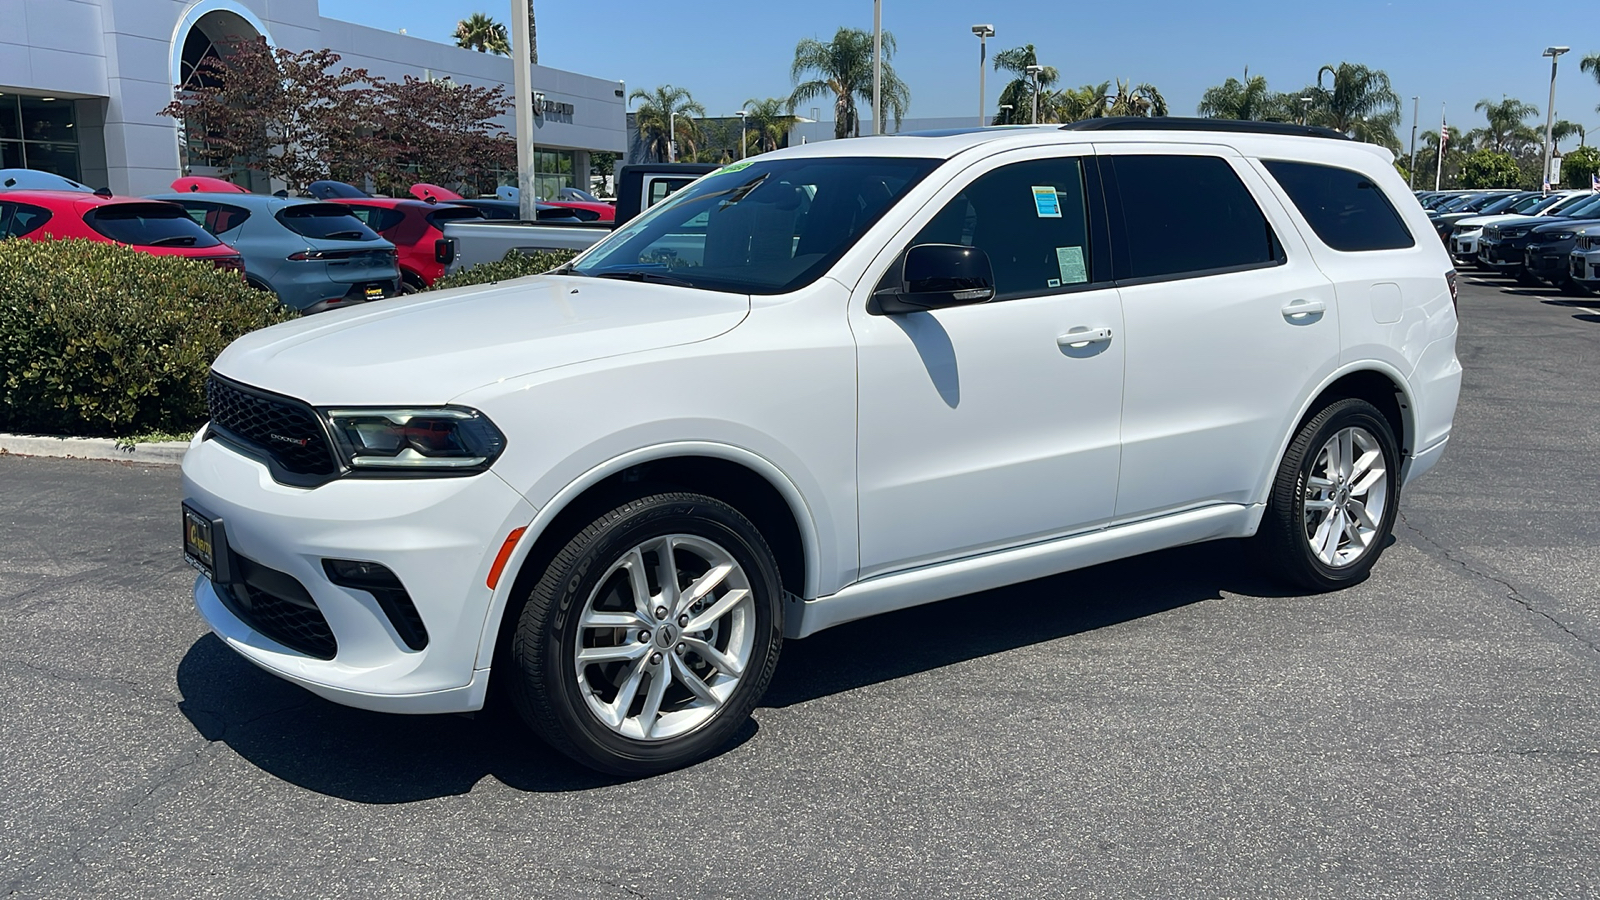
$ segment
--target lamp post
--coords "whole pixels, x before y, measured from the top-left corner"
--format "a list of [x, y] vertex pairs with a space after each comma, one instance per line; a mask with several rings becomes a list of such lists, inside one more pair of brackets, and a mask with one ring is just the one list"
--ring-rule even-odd
[[669, 133], [668, 150], [669, 162], [676, 162], [676, 128], [675, 124], [676, 116], [676, 109], [673, 107], [669, 109]]
[[873, 82], [872, 105], [873, 124], [871, 134], [880, 134], [882, 36], [881, 14], [882, 0], [874, 0], [873, 71]]
[[740, 110], [735, 113], [740, 118], [741, 124], [741, 149], [740, 158], [743, 159], [746, 155], [746, 118], [748, 114], [748, 110]]
[[1547, 192], [1551, 186], [1551, 164], [1553, 120], [1555, 101], [1555, 91], [1557, 68], [1557, 61], [1560, 55], [1569, 52], [1570, 48], [1565, 46], [1553, 46], [1545, 49], [1542, 55], [1551, 58], [1551, 74], [1547, 120], [1544, 139], [1542, 185]]
[[991, 24], [980, 24], [971, 26], [971, 30], [980, 39], [979, 92], [979, 112], [978, 123], [981, 128], [986, 124], [985, 108], [986, 104], [985, 96], [986, 92], [985, 86], [986, 38], [995, 36], [996, 32]]
[[1032, 83], [1032, 93], [1033, 97], [1032, 110], [1032, 118], [1029, 124], [1038, 124], [1039, 114], [1039, 75], [1043, 71], [1043, 67], [1035, 64], [1025, 67], [1025, 71]]
[[1011, 112], [1014, 108], [1012, 104], [1000, 104], [999, 108], [1002, 112], [1003, 120], [1003, 124], [1007, 125], [1011, 124]]
[[1413, 126], [1411, 134], [1410, 157], [1409, 173], [1410, 181], [1409, 187], [1414, 191], [1415, 185], [1416, 141], [1418, 123], [1417, 125], [1418, 111], [1418, 97], [1414, 96], [1413, 99], [1414, 106], [1413, 115]]
[[536, 210], [533, 148], [535, 127], [532, 79], [531, 38], [529, 24], [531, 0], [512, 0], [512, 31], [513, 91], [514, 99], [517, 159], [517, 182], [519, 190], [519, 217], [524, 220], [534, 220]]

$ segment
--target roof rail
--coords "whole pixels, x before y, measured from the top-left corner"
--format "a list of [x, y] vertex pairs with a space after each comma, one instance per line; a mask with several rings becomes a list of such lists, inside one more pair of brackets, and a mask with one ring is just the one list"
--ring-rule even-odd
[[1103, 117], [1082, 120], [1062, 125], [1060, 130], [1077, 131], [1186, 131], [1265, 134], [1312, 137], [1352, 141], [1348, 136], [1329, 128], [1288, 123], [1211, 118], [1173, 117]]

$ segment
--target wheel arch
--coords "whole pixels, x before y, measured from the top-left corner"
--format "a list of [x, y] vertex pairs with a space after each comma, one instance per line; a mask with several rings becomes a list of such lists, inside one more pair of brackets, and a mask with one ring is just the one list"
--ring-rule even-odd
[[1414, 448], [1416, 426], [1414, 400], [1406, 379], [1396, 368], [1377, 360], [1366, 360], [1341, 367], [1328, 375], [1310, 394], [1282, 436], [1278, 450], [1262, 483], [1259, 501], [1265, 503], [1278, 468], [1294, 436], [1311, 418], [1328, 405], [1341, 399], [1356, 398], [1368, 401], [1382, 412], [1394, 432], [1399, 447], [1402, 466]]
[[573, 532], [598, 515], [631, 497], [657, 489], [689, 490], [724, 500], [752, 521], [768, 543], [778, 561], [784, 592], [801, 597], [814, 596], [820, 579], [819, 536], [809, 506], [791, 479], [772, 462], [750, 451], [730, 445], [707, 442], [685, 442], [635, 450], [594, 467], [558, 491], [537, 513], [508, 560], [505, 577], [496, 588], [480, 641], [477, 668], [487, 667], [506, 646], [505, 635], [516, 624], [508, 613], [516, 597], [526, 596], [549, 561]]

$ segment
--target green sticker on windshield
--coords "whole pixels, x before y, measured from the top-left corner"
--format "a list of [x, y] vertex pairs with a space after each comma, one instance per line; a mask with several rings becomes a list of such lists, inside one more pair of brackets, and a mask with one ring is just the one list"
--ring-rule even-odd
[[718, 175], [731, 173], [739, 171], [750, 166], [753, 161], [749, 160], [741, 160], [718, 169], [711, 174]]

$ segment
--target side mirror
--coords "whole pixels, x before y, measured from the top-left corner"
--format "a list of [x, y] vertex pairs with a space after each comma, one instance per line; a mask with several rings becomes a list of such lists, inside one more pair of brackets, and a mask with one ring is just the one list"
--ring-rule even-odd
[[905, 253], [898, 284], [874, 292], [871, 312], [883, 315], [899, 314], [987, 302], [995, 295], [992, 266], [987, 254], [979, 248], [950, 244], [921, 244], [909, 248]]

